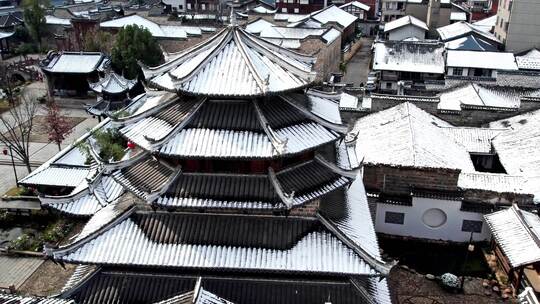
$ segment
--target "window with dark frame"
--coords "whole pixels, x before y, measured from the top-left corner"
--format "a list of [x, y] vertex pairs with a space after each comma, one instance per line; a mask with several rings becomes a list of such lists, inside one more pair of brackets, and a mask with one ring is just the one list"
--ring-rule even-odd
[[468, 220], [463, 220], [462, 225], [462, 229], [460, 229], [464, 232], [468, 232], [481, 233], [482, 229], [483, 223], [482, 221]]
[[403, 225], [404, 223], [404, 219], [405, 213], [387, 211], [386, 213], [385, 211], [385, 223], [398, 224]]

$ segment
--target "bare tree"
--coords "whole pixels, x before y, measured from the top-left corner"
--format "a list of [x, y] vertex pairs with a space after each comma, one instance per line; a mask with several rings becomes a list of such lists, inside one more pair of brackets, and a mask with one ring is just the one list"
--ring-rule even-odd
[[25, 164], [29, 173], [31, 172], [30, 161], [30, 153], [29, 149], [30, 137], [34, 123], [34, 118], [38, 109], [38, 103], [36, 99], [31, 97], [27, 97], [23, 94], [21, 94], [19, 105], [15, 105], [10, 108], [9, 111], [0, 116], [0, 142], [12, 149], [14, 157]]

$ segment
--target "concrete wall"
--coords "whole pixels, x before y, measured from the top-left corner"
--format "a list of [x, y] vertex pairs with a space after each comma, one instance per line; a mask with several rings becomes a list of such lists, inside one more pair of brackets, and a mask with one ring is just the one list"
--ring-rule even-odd
[[388, 40], [395, 40], [400, 41], [406, 39], [406, 38], [415, 37], [421, 40], [425, 39], [425, 30], [413, 25], [408, 25], [397, 29], [393, 30], [388, 33]]
[[407, 3], [405, 10], [405, 14], [408, 15], [412, 16], [416, 18], [425, 22], [427, 22], [427, 17], [428, 7], [427, 3]]
[[[540, 17], [540, 1], [532, 0], [514, 0], [512, 1], [502, 1], [498, 8], [498, 19], [495, 28], [495, 35], [504, 42], [506, 51], [513, 52], [519, 52], [536, 47], [540, 47]], [[512, 2], [511, 8], [508, 6]]]
[[[375, 226], [377, 232], [392, 235], [439, 240], [462, 242], [467, 242], [470, 236], [470, 232], [461, 232], [463, 220], [483, 221], [483, 214], [479, 213], [461, 211], [461, 201], [433, 199], [429, 198], [420, 198], [414, 197], [412, 201], [412, 206], [393, 205], [389, 204], [377, 203], [376, 209]], [[405, 213], [403, 225], [397, 224], [385, 223], [385, 213], [388, 211]], [[481, 233], [474, 233], [472, 238], [476, 241], [481, 241], [488, 240], [489, 236], [489, 231], [487, 224], [483, 223]], [[428, 224], [436, 224], [443, 222], [439, 227], [432, 227]]]

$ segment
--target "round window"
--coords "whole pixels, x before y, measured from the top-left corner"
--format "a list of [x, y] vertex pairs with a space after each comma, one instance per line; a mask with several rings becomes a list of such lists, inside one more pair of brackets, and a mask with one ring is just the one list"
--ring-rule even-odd
[[424, 224], [432, 228], [436, 228], [440, 227], [445, 224], [447, 220], [447, 216], [445, 212], [440, 209], [434, 208], [433, 209], [429, 209], [425, 211], [422, 217], [422, 220]]

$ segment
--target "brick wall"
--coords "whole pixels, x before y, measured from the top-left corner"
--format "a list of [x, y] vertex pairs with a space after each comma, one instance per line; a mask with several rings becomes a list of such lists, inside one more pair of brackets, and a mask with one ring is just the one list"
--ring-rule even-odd
[[460, 171], [444, 169], [423, 169], [400, 167], [377, 166], [365, 165], [363, 178], [364, 184], [367, 189], [374, 189], [388, 194], [401, 195], [409, 195], [411, 187], [415, 187], [428, 189], [448, 191], [456, 191], [459, 174]]
[[506, 193], [499, 193], [490, 191], [478, 190], [466, 190], [464, 193], [464, 200], [472, 202], [487, 203], [487, 202], [495, 204], [507, 204], [516, 203], [520, 205], [529, 205], [533, 204], [533, 200], [534, 196], [528, 194]]
[[318, 210], [319, 210], [320, 201], [321, 200], [317, 199], [316, 200], [306, 203], [303, 205], [298, 207], [292, 208], [289, 215], [294, 216], [302, 216], [315, 217]]
[[302, 41], [302, 45], [300, 51], [305, 54], [312, 55], [317, 58], [314, 68], [317, 73], [317, 81], [323, 81], [327, 79], [331, 73], [335, 73], [339, 72], [339, 65], [341, 61], [341, 38], [337, 39], [328, 45], [319, 39], [309, 39], [309, 38]]

